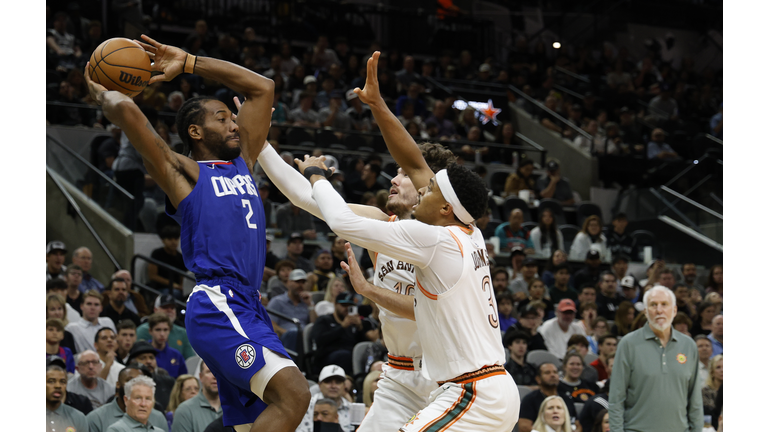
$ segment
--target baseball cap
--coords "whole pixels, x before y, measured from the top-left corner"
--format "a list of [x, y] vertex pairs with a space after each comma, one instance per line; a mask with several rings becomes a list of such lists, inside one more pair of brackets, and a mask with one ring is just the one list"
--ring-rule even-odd
[[47, 254], [48, 254], [56, 250], [61, 250], [65, 252], [66, 253], [67, 252], [66, 247], [64, 243], [60, 241], [52, 241], [47, 244], [46, 253]]
[[173, 304], [175, 305], [175, 299], [173, 295], [171, 294], [164, 294], [166, 295], [161, 295], [156, 298], [154, 305], [155, 308], [161, 308], [161, 307]]
[[537, 265], [537, 261], [533, 258], [525, 258], [522, 263], [522, 266], [535, 266]]
[[270, 234], [266, 234], [266, 238], [267, 242], [271, 242], [274, 241], [274, 235]]
[[157, 350], [149, 342], [143, 341], [137, 341], [131, 349], [127, 363], [129, 363], [134, 359], [140, 355], [146, 353], [151, 353], [157, 356]]
[[344, 369], [339, 366], [335, 365], [328, 365], [322, 369], [317, 382], [322, 382], [327, 379], [331, 377], [339, 377], [345, 379], [346, 375]]
[[292, 232], [288, 240], [289, 243], [297, 239], [301, 240], [303, 243], [304, 238], [302, 234], [299, 232]]
[[355, 303], [354, 298], [354, 294], [352, 293], [347, 292], [339, 294], [336, 298], [335, 301], [336, 304], [347, 304], [354, 305]]
[[628, 275], [621, 279], [620, 286], [623, 287], [627, 287], [634, 288], [635, 286], [635, 279], [632, 275]]
[[317, 81], [318, 80], [314, 77], [315, 76], [309, 75], [305, 77], [304, 76], [303, 84], [306, 85], [310, 83], [316, 83]]
[[589, 250], [586, 255], [586, 260], [595, 259], [599, 259], [601, 258], [600, 253], [599, 251], [592, 249], [593, 250]]
[[358, 98], [358, 96], [354, 91], [354, 89], [353, 89], [346, 91], [346, 99], [347, 101], [351, 101], [353, 99]]
[[491, 71], [491, 67], [489, 64], [485, 63], [484, 63], [480, 65], [479, 70], [481, 72], [489, 72]]
[[559, 164], [555, 161], [549, 161], [546, 166], [548, 171], [554, 171], [558, 169], [559, 168]]
[[291, 271], [289, 276], [289, 280], [294, 281], [307, 280], [307, 274], [304, 270], [300, 269], [295, 269]]
[[61, 357], [57, 355], [51, 355], [47, 357], [46, 362], [46, 368], [50, 366], [55, 365], [61, 367], [61, 368], [66, 370], [66, 364], [65, 360]]
[[576, 312], [576, 307], [574, 301], [566, 298], [567, 299], [562, 299], [558, 304], [557, 310], [561, 312], [570, 311]]
[[510, 253], [510, 257], [513, 257], [518, 254], [521, 255], [525, 256], [525, 252], [524, 252], [523, 248], [519, 247], [516, 247], [512, 248]]

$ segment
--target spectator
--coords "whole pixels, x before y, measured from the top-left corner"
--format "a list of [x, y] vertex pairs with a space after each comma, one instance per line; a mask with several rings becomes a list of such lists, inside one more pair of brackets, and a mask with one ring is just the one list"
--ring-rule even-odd
[[636, 281], [634, 277], [629, 275], [621, 279], [620, 284], [621, 289], [621, 293], [625, 299], [635, 305], [635, 308], [638, 309], [637, 303], [641, 302], [638, 286]]
[[312, 49], [311, 65], [316, 68], [322, 71], [328, 71], [332, 64], [340, 65], [341, 63], [335, 51], [329, 48], [328, 36], [324, 35], [320, 35]]
[[533, 244], [534, 254], [541, 256], [550, 256], [552, 251], [558, 250], [564, 248], [564, 242], [562, 233], [557, 227], [551, 209], [543, 209], [541, 213], [539, 225], [532, 229], [530, 233], [530, 239]]
[[566, 263], [561, 263], [553, 268], [554, 274], [554, 281], [553, 285], [549, 287], [549, 295], [553, 303], [558, 303], [562, 298], [567, 298], [577, 302], [579, 293], [569, 286], [570, 276], [570, 271]]
[[558, 303], [556, 311], [556, 317], [544, 322], [539, 330], [543, 337], [548, 351], [559, 358], [563, 358], [566, 352], [568, 339], [575, 334], [580, 334], [586, 336], [582, 327], [573, 322], [575, 317], [576, 309], [575, 303], [569, 299], [563, 299]]
[[[52, 291], [48, 292], [46, 300], [46, 320], [53, 318], [60, 319], [65, 328], [69, 323], [69, 316], [71, 315], [75, 321], [79, 321], [81, 318], [67, 303], [63, 296]], [[77, 353], [75, 346], [74, 338], [70, 332], [64, 329], [63, 338], [60, 345], [69, 348], [73, 353]], [[54, 279], [48, 283], [51, 284], [64, 283], [59, 279]]]
[[436, 100], [433, 108], [432, 115], [426, 119], [426, 123], [432, 121], [436, 123], [438, 127], [437, 137], [436, 140], [453, 140], [457, 139], [457, 134], [455, 124], [451, 120], [446, 117], [448, 107], [444, 101]]
[[[614, 320], [619, 306], [625, 299], [616, 291], [617, 285], [615, 275], [609, 271], [603, 271], [599, 277], [599, 291], [596, 297], [596, 302], [598, 305], [598, 315], [604, 317], [609, 320]], [[632, 323], [631, 319], [628, 323]], [[625, 323], [624, 325], [629, 325]]]
[[321, 399], [330, 399], [337, 405], [338, 422], [344, 432], [352, 432], [355, 428], [350, 422], [350, 413], [351, 403], [345, 399], [342, 395], [344, 391], [345, 373], [343, 368], [334, 364], [329, 364], [322, 369], [318, 378], [318, 383], [320, 392], [312, 396], [307, 412], [296, 432], [311, 432], [314, 430], [313, 425], [314, 409]]
[[308, 260], [302, 256], [304, 248], [304, 236], [298, 232], [293, 232], [287, 241], [287, 252], [284, 259], [293, 262], [296, 268], [303, 270], [307, 273], [313, 272], [314, 268], [313, 264]]
[[64, 326], [61, 320], [56, 318], [48, 318], [46, 321], [46, 358], [50, 358], [52, 356], [57, 356], [64, 360], [67, 374], [74, 374], [75, 370], [75, 363], [74, 356], [71, 350], [67, 347], [62, 346], [61, 343], [64, 337]]
[[689, 291], [697, 290], [701, 295], [705, 295], [705, 290], [703, 286], [697, 282], [698, 273], [697, 272], [696, 264], [692, 262], [687, 262], [682, 265], [681, 270], [683, 278], [683, 282], [689, 289]]
[[596, 250], [590, 249], [586, 254], [584, 261], [586, 265], [581, 269], [575, 273], [571, 279], [571, 284], [575, 287], [581, 287], [586, 284], [593, 286], [595, 286], [599, 283], [600, 279], [601, 253]]
[[670, 289], [670, 290], [674, 288], [675, 282], [674, 272], [670, 269], [666, 267], [662, 269], [657, 273], [658, 278], [656, 283], [666, 287]]
[[377, 338], [372, 333], [373, 327], [369, 320], [361, 318], [358, 314], [350, 313], [350, 306], [355, 306], [354, 293], [344, 293], [337, 296], [335, 302], [335, 309], [333, 314], [318, 317], [313, 327], [311, 337], [317, 343], [317, 351], [314, 358], [316, 369], [332, 364], [337, 364], [343, 367], [345, 371], [352, 372], [352, 350], [357, 343], [368, 340], [373, 341]]
[[93, 260], [91, 251], [86, 247], [80, 247], [73, 252], [72, 263], [81, 267], [83, 275], [82, 276], [83, 280], [79, 286], [79, 291], [84, 292], [91, 290], [96, 290], [100, 293], [104, 291], [104, 285], [89, 273], [91, 269]]
[[[598, 352], [598, 344], [599, 338], [609, 333], [608, 332], [608, 321], [603, 317], [597, 316], [592, 322], [592, 333], [587, 336], [588, 341], [590, 345], [590, 350], [594, 353]], [[592, 288], [593, 292], [595, 290]]]
[[363, 381], [363, 402], [366, 407], [366, 412], [371, 408], [374, 398], [374, 394], [378, 387], [378, 383], [381, 379], [383, 373], [380, 366], [378, 370], [370, 370], [366, 375]]
[[671, 97], [671, 87], [667, 82], [660, 85], [660, 94], [654, 97], [648, 104], [649, 112], [649, 118], [650, 122], [657, 124], [670, 120], [675, 121], [679, 119], [678, 105], [676, 100]]
[[694, 313], [696, 309], [696, 303], [693, 302], [689, 292], [688, 288], [685, 284], [681, 283], [674, 283], [672, 289], [676, 297], [676, 302], [678, 306], [678, 312], [687, 316], [690, 317], [694, 316]]
[[541, 324], [541, 319], [536, 308], [530, 304], [526, 308], [519, 312], [518, 322], [507, 330], [506, 334], [517, 331], [524, 333], [529, 337], [528, 342], [528, 351], [541, 350], [548, 350], [542, 336], [538, 331]]
[[709, 364], [711, 363], [712, 351], [712, 343], [704, 334], [694, 336], [694, 340], [697, 346], [699, 357], [699, 363], [698, 368], [700, 383], [703, 388], [709, 375]]
[[530, 238], [530, 234], [522, 225], [524, 219], [522, 210], [518, 209], [514, 209], [510, 212], [508, 221], [499, 225], [495, 231], [495, 236], [499, 237], [501, 250], [508, 251], [516, 247], [521, 247], [527, 255], [534, 253], [533, 244]]
[[712, 357], [719, 355], [723, 353], [723, 315], [718, 315], [713, 318], [711, 327], [711, 331], [707, 337], [711, 341], [712, 345]]
[[115, 328], [113, 321], [109, 318], [105, 317], [98, 317], [102, 310], [102, 305], [103, 297], [95, 290], [90, 290], [82, 294], [81, 309], [83, 314], [82, 319], [76, 322], [68, 324], [65, 329], [72, 334], [75, 342], [76, 351], [80, 353], [86, 350], [95, 350], [94, 342], [96, 334], [101, 327], [110, 327], [114, 332]]
[[496, 267], [491, 270], [492, 283], [494, 292], [497, 297], [505, 292], [511, 293], [508, 289], [509, 275], [505, 267]]
[[585, 368], [584, 361], [582, 355], [574, 351], [569, 351], [565, 356], [563, 360], [562, 373], [563, 375], [558, 386], [558, 394], [562, 393], [566, 394], [572, 398], [574, 402], [578, 402], [585, 403], [590, 397], [595, 395], [599, 390], [598, 386], [593, 382], [581, 378]]
[[708, 282], [706, 290], [706, 293], [717, 292], [722, 298], [723, 294], [723, 265], [714, 265], [710, 270], [708, 278]]
[[47, 430], [62, 431], [68, 430], [81, 431], [88, 431], [88, 426], [84, 414], [76, 409], [66, 405], [64, 402], [67, 397], [67, 373], [65, 369], [64, 361], [59, 358], [53, 357], [47, 360], [46, 373], [46, 420]]
[[[288, 120], [296, 126], [305, 126], [320, 127], [320, 115], [312, 107], [314, 102], [315, 94], [306, 90], [305, 90], [298, 93], [295, 101], [297, 106], [288, 112]], [[312, 83], [316, 83], [316, 79], [311, 75], [304, 78], [305, 86]]]
[[191, 375], [183, 374], [177, 378], [173, 388], [172, 387], [170, 398], [165, 417], [169, 426], [169, 430], [173, 422], [173, 417], [176, 410], [180, 404], [196, 396], [200, 390], [200, 385], [198, 379]]
[[[180, 352], [185, 359], [196, 355], [189, 342], [185, 328], [175, 323], [177, 318], [176, 301], [172, 295], [167, 294], [156, 297], [154, 306], [153, 313], [162, 313], [168, 316], [172, 324], [168, 340], [169, 345]], [[136, 330], [136, 335], [137, 339], [146, 341], [150, 340], [149, 323], [145, 322], [140, 325]]]
[[64, 264], [67, 252], [66, 247], [63, 242], [57, 241], [52, 241], [47, 244], [46, 251], [46, 274], [47, 280], [58, 278], [64, 280], [65, 278], [64, 273], [67, 267]]
[[149, 315], [149, 311], [144, 298], [142, 294], [132, 288], [132, 277], [129, 271], [124, 269], [120, 269], [112, 275], [112, 279], [120, 278], [124, 279], [129, 289], [129, 296], [125, 303], [125, 306], [140, 317], [143, 317]]
[[[125, 394], [125, 384], [130, 381], [139, 376], [146, 376], [140, 368], [134, 365], [125, 368], [120, 371], [115, 387], [115, 394], [113, 400], [89, 413], [86, 417], [90, 432], [106, 432], [111, 425], [117, 422], [124, 416], [126, 411]], [[161, 412], [153, 408], [149, 416], [149, 421], [158, 429], [168, 432], [168, 427]]]
[[277, 262], [275, 266], [275, 275], [270, 278], [267, 284], [267, 292], [270, 300], [273, 298], [286, 292], [288, 280], [290, 275], [295, 268], [295, 264], [291, 261], [286, 259]]
[[535, 191], [540, 199], [550, 198], [558, 201], [562, 206], [574, 205], [574, 196], [569, 181], [560, 175], [560, 167], [558, 162], [552, 160], [547, 163], [547, 172], [538, 179], [535, 186]]
[[288, 76], [292, 75], [296, 67], [300, 66], [300, 61], [296, 57], [292, 55], [291, 50], [291, 44], [287, 41], [282, 41], [280, 45], [280, 66], [279, 68], [282, 73]]
[[[552, 301], [545, 298], [546, 287], [540, 279], [534, 277], [531, 281], [527, 289], [528, 297], [518, 303], [518, 310], [521, 311], [529, 304], [537, 301], [545, 304], [545, 319], [549, 319], [554, 316], [554, 305]], [[520, 280], [514, 281], [519, 282]]]
[[694, 323], [690, 331], [694, 337], [700, 334], [707, 335], [712, 332], [712, 323], [714, 318], [717, 314], [716, 306], [708, 301], [703, 301], [697, 306], [696, 313], [693, 318]]
[[[333, 77], [329, 75], [325, 75], [321, 82], [321, 86], [322, 90], [317, 94], [314, 101], [314, 105], [319, 109], [326, 108], [330, 105], [330, 101], [331, 95], [335, 87], [335, 81]], [[346, 109], [346, 106], [343, 108]]]
[[[343, 430], [339, 424], [338, 406], [332, 399], [324, 398], [318, 400], [315, 404], [312, 417], [313, 422], [329, 423], [337, 425], [336, 430], [341, 432]], [[328, 426], [322, 426], [323, 431], [324, 430], [328, 429]]]
[[603, 132], [599, 130], [598, 123], [596, 120], [588, 120], [585, 124], [584, 131], [592, 136], [592, 140], [590, 140], [582, 134], [578, 134], [573, 140], [574, 145], [578, 148], [588, 153], [595, 154], [604, 153], [606, 142], [606, 137]]
[[372, 113], [368, 105], [363, 105], [356, 93], [352, 89], [346, 92], [345, 97], [349, 106], [345, 113], [350, 119], [352, 128], [358, 131], [366, 132], [371, 131], [374, 121]]
[[68, 15], [64, 12], [58, 12], [54, 15], [53, 28], [47, 30], [47, 35], [46, 40], [49, 56], [53, 59], [56, 71], [66, 71], [79, 68], [81, 63], [82, 52], [76, 36], [67, 32]]
[[719, 414], [716, 409], [716, 397], [723, 383], [723, 354], [718, 354], [710, 359], [708, 367], [708, 376], [704, 384], [701, 388], [702, 392], [703, 409], [704, 415], [708, 415], [714, 420]]
[[347, 107], [344, 105], [345, 93], [340, 89], [335, 89], [330, 92], [330, 98], [329, 105], [320, 109], [319, 114], [321, 124], [325, 127], [331, 127], [338, 130], [352, 130], [352, 118], [346, 114]]
[[586, 341], [587, 339], [588, 352], [595, 353], [597, 352], [597, 344], [593, 342], [588, 338], [594, 334], [594, 330], [593, 325], [596, 318], [598, 317], [597, 312], [597, 304], [590, 302], [581, 303], [580, 301], [578, 308], [578, 315], [582, 318], [576, 321], [584, 330], [584, 332], [587, 336]]
[[[499, 325], [500, 331], [504, 334], [508, 328], [514, 325], [518, 321], [514, 317], [514, 301], [511, 294], [508, 292], [503, 292], [495, 297], [498, 307]], [[535, 280], [533, 284], [537, 284]], [[528, 292], [532, 292], [530, 288]], [[541, 289], [542, 293], [543, 295], [543, 289]], [[534, 291], [538, 292], [535, 288]]]
[[[612, 253], [613, 258], [611, 264], [611, 269], [615, 275], [618, 281], [620, 281], [626, 277], [629, 265], [629, 257], [625, 255]], [[632, 278], [633, 284], [637, 284], [635, 278], [630, 275], [628, 275]]]
[[510, 374], [518, 386], [524, 385], [534, 389], [538, 388], [536, 381], [536, 369], [534, 365], [525, 361], [528, 350], [528, 341], [530, 338], [527, 333], [514, 330], [504, 334], [504, 346], [509, 350], [509, 359], [504, 367]]
[[348, 202], [353, 203], [363, 203], [362, 199], [365, 192], [370, 192], [374, 194], [381, 189], [390, 189], [379, 182], [378, 178], [381, 172], [381, 165], [369, 163], [364, 166], [360, 180], [348, 183], [347, 191]]
[[[169, 224], [160, 229], [159, 235], [163, 244], [163, 248], [158, 248], [152, 251], [151, 258], [178, 270], [183, 273], [187, 272], [179, 247], [181, 231], [180, 227], [176, 224]], [[149, 279], [149, 285], [158, 290], [163, 294], [173, 294], [176, 299], [183, 300], [184, 296], [183, 287], [183, 275], [148, 261], [147, 266], [147, 272]]]
[[116, 348], [116, 360], [123, 365], [127, 365], [127, 361], [129, 357], [131, 349], [137, 340], [136, 333], [136, 325], [131, 321], [123, 321], [118, 323], [117, 327]]
[[120, 372], [125, 366], [116, 361], [116, 335], [114, 331], [108, 327], [104, 327], [97, 332], [95, 339], [95, 345], [97, 354], [98, 354], [101, 366], [99, 377], [103, 379], [110, 385], [115, 386], [118, 380], [118, 376]]
[[125, 384], [125, 393], [123, 397], [125, 406], [125, 414], [121, 419], [109, 426], [106, 432], [129, 432], [137, 428], [141, 428], [148, 431], [166, 430], [160, 426], [166, 423], [161, 419], [157, 427], [150, 419], [152, 416], [155, 399], [155, 383], [149, 378], [141, 375], [132, 379]]
[[534, 168], [534, 162], [530, 159], [522, 159], [515, 173], [509, 175], [506, 180], [504, 190], [502, 194], [505, 197], [519, 195], [519, 190], [527, 190], [534, 191], [536, 188], [536, 179], [534, 179], [532, 175]]
[[153, 347], [157, 352], [155, 355], [158, 366], [166, 370], [171, 377], [175, 378], [182, 374], [186, 374], [187, 370], [184, 357], [179, 351], [169, 346], [168, 341], [171, 328], [174, 324], [167, 315], [161, 312], [157, 312], [149, 317], [148, 321], [150, 340]]
[[674, 151], [670, 145], [664, 142], [665, 136], [665, 132], [659, 128], [655, 128], [651, 134], [651, 140], [647, 146], [647, 159], [651, 160], [656, 159], [666, 160], [667, 159], [679, 159], [678, 154]]
[[607, 366], [608, 364], [608, 359], [615, 355], [618, 339], [613, 334], [605, 334], [598, 338], [598, 358], [589, 364], [597, 370], [598, 374], [598, 380], [601, 381], [608, 379], [609, 377]]
[[93, 407], [97, 408], [106, 403], [110, 396], [114, 394], [115, 390], [114, 385], [108, 383], [98, 375], [102, 372], [102, 367], [97, 353], [92, 350], [88, 349], [82, 352], [77, 356], [76, 365], [76, 369], [79, 374], [70, 379], [67, 386], [70, 392], [79, 394], [88, 397]]
[[[586, 337], [582, 335], [577, 334], [570, 337], [566, 345], [568, 346], [566, 353], [573, 351], [577, 353], [583, 357], [589, 353], [589, 343]], [[596, 373], [592, 374], [590, 370], [586, 368], [586, 364], [582, 366], [586, 369], [580, 376], [584, 377], [587, 376], [594, 375], [592, 380], [595, 381], [597, 377]]]
[[615, 315], [615, 323], [610, 332], [620, 337], [624, 336], [630, 332], [635, 316], [635, 309], [633, 303], [626, 301], [621, 301], [616, 310]]
[[567, 262], [567, 255], [565, 251], [559, 249], [554, 251], [553, 251], [549, 258], [545, 269], [541, 276], [542, 279], [548, 287], [552, 287], [555, 282], [554, 272], [554, 268], [560, 264]]
[[[287, 202], [277, 207], [276, 214], [277, 225], [278, 229], [284, 233], [301, 233], [302, 237], [302, 243], [304, 237], [312, 240], [317, 237], [314, 221], [312, 215], [289, 202]], [[309, 273], [312, 269], [305, 269]]]
[[120, 278], [110, 280], [105, 291], [106, 295], [109, 300], [101, 313], [101, 316], [110, 318], [114, 324], [124, 320], [130, 320], [136, 325], [140, 325], [140, 320], [139, 316], [127, 308], [125, 304], [129, 296], [129, 287], [125, 280]]
[[76, 264], [71, 264], [65, 272], [65, 279], [67, 286], [67, 290], [65, 296], [67, 303], [78, 316], [82, 315], [81, 304], [83, 299], [83, 295], [79, 288], [82, 281], [83, 272], [80, 266]]
[[679, 332], [686, 335], [686, 336], [691, 337], [690, 329], [692, 326], [692, 320], [686, 314], [682, 312], [678, 312], [675, 317], [673, 321], [673, 328]]
[[572, 430], [570, 417], [564, 400], [559, 396], [548, 396], [542, 403], [535, 423], [532, 425], [533, 431], [552, 432], [569, 432]]
[[408, 55], [404, 57], [403, 64], [403, 68], [399, 71], [395, 73], [395, 77], [401, 89], [405, 89], [409, 88], [412, 82], [420, 80], [420, 75], [414, 71], [414, 67], [415, 63], [413, 56]]
[[403, 108], [406, 103], [409, 102], [413, 105], [413, 111], [414, 115], [425, 119], [427, 112], [424, 102], [420, 99], [421, 85], [418, 81], [412, 81], [407, 88], [407, 91], [405, 95], [401, 96], [397, 99], [395, 110], [395, 115], [400, 117], [403, 113]]
[[[538, 413], [540, 412], [545, 400], [549, 397], [559, 397], [563, 399], [571, 423], [569, 427], [575, 422], [577, 429], [579, 424], [576, 420], [576, 410], [572, 399], [567, 395], [559, 393], [558, 389], [559, 379], [557, 367], [554, 364], [546, 362], [539, 365], [537, 369], [536, 381], [538, 384], [539, 388], [525, 396], [521, 401], [518, 428], [520, 432], [531, 432], [533, 427], [534, 421], [538, 421]], [[539, 431], [544, 432], [546, 429]]]
[[168, 372], [158, 366], [156, 359], [157, 350], [149, 342], [139, 341], [134, 344], [131, 350], [128, 360], [129, 365], [134, 362], [142, 365], [146, 367], [157, 387], [156, 394], [156, 399], [157, 407], [164, 412], [170, 397], [170, 393], [175, 382], [173, 378], [168, 375]]
[[573, 130], [566, 126], [567, 125], [552, 113], [558, 113], [558, 101], [556, 97], [552, 95], [548, 95], [545, 100], [544, 105], [548, 110], [543, 110], [539, 113], [540, 123], [543, 127], [557, 133], [566, 138], [571, 138], [573, 134]]
[[[606, 235], [606, 245], [612, 256], [624, 255], [630, 257], [637, 257], [637, 252], [636, 243], [635, 239], [631, 237], [627, 231], [628, 220], [626, 214], [622, 213], [617, 213], [612, 220], [612, 226], [608, 231]], [[623, 274], [618, 278], [623, 278]]]
[[581, 231], [575, 236], [568, 255], [569, 259], [574, 260], [584, 260], [589, 250], [597, 250], [605, 261], [611, 261], [611, 252], [608, 246], [606, 236], [601, 232], [602, 224], [598, 215], [591, 215], [585, 219]]
[[[647, 323], [639, 330], [631, 333], [623, 338], [618, 345], [611, 381], [610, 404], [610, 429], [614, 431], [631, 430], [690, 430], [697, 431], [703, 429], [702, 397], [698, 376], [698, 353], [694, 341], [670, 328], [676, 311], [675, 298], [670, 289], [655, 285], [644, 294], [644, 301]], [[666, 358], [666, 352], [674, 356], [674, 360]], [[643, 364], [642, 370], [632, 365]]]
[[[270, 299], [269, 305], [271, 310], [285, 314], [300, 321], [303, 327], [310, 323], [314, 323], [317, 316], [314, 310], [315, 305], [312, 299], [311, 293], [304, 288], [307, 283], [307, 273], [300, 269], [294, 269], [290, 274], [287, 284], [287, 292]], [[277, 316], [272, 316], [272, 325], [276, 333], [282, 340], [284, 345], [290, 349], [295, 350], [296, 348], [298, 332], [292, 322]]]
[[522, 263], [521, 277], [513, 280], [510, 284], [509, 290], [511, 291], [515, 301], [521, 301], [530, 296], [529, 287], [537, 278], [537, 269], [538, 271], [537, 262], [532, 258], [526, 258]]

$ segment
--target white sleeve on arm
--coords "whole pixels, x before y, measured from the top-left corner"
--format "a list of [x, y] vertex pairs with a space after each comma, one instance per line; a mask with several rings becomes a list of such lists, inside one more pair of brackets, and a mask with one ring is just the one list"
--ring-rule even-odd
[[312, 187], [308, 180], [300, 173], [288, 164], [278, 155], [273, 147], [270, 144], [266, 149], [262, 150], [258, 158], [259, 164], [269, 178], [288, 199], [295, 205], [300, 208], [321, 219], [324, 219], [317, 204], [312, 196]]
[[313, 185], [313, 197], [319, 206], [330, 229], [350, 242], [369, 249], [415, 265], [421, 268], [427, 267], [431, 262], [437, 248], [441, 241], [441, 227], [429, 225], [413, 220], [393, 222], [388, 222], [365, 218], [354, 214], [329, 182], [320, 180]]

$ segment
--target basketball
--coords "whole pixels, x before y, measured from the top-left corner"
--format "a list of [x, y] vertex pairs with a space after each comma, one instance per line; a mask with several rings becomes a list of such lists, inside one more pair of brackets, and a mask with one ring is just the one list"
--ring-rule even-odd
[[138, 95], [147, 85], [151, 76], [150, 58], [142, 47], [134, 41], [124, 38], [113, 38], [105, 41], [95, 49], [90, 58], [90, 76], [93, 81], [98, 83], [110, 90], [118, 91], [130, 97]]

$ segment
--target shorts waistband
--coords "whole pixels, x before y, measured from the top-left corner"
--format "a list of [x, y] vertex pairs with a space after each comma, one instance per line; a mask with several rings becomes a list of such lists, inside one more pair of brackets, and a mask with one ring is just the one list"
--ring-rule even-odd
[[399, 356], [395, 356], [388, 354], [388, 364], [391, 368], [402, 370], [417, 371], [421, 370], [421, 357], [412, 358], [408, 357]]
[[497, 375], [503, 375], [507, 373], [503, 365], [494, 365], [492, 366], [486, 366], [476, 371], [467, 373], [450, 380], [444, 381], [438, 381], [437, 385], [441, 386], [446, 383], [449, 382], [460, 384], [470, 383]]

